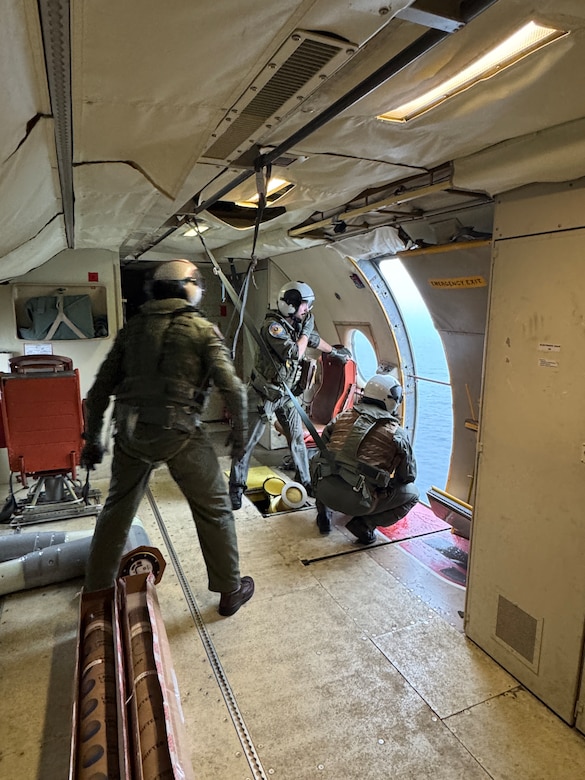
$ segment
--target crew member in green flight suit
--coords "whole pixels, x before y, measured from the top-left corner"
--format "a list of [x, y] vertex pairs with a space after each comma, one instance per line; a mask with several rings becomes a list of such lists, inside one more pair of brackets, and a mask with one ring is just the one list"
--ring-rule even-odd
[[110, 587], [117, 575], [126, 538], [153, 469], [165, 463], [190, 506], [207, 570], [209, 590], [220, 593], [219, 613], [224, 616], [232, 615], [254, 595], [254, 580], [248, 576], [241, 577], [235, 523], [225, 482], [218, 460], [201, 420], [201, 411], [212, 383], [221, 393], [232, 418], [232, 456], [238, 456], [244, 449], [247, 430], [246, 390], [236, 374], [230, 356], [216, 327], [196, 312], [204, 287], [196, 265], [187, 260], [180, 259], [162, 263], [153, 274], [152, 300], [147, 301], [119, 332], [110, 352], [101, 366], [86, 399], [85, 446], [81, 455], [81, 465], [89, 469], [102, 460], [104, 449], [101, 442], [103, 418], [111, 396], [115, 396], [114, 416], [116, 429], [109, 492], [104, 506], [97, 520], [86, 572], [85, 591], [93, 591]]

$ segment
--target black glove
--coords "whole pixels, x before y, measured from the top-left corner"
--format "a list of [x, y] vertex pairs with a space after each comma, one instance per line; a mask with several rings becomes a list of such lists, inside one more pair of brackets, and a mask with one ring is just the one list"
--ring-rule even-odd
[[230, 454], [232, 459], [239, 460], [241, 459], [245, 452], [246, 446], [246, 440], [245, 431], [241, 429], [232, 428], [229, 433], [224, 446], [231, 446], [231, 450]]
[[313, 314], [308, 313], [303, 321], [300, 335], [310, 337], [315, 329], [315, 322]]
[[304, 388], [302, 383], [301, 382], [297, 382], [291, 387], [291, 391], [294, 396], [297, 397], [301, 395], [303, 395], [302, 394], [306, 388]]
[[103, 445], [98, 441], [86, 441], [80, 455], [80, 466], [88, 470], [94, 469], [95, 465], [102, 462], [105, 449]]
[[343, 346], [333, 346], [331, 352], [327, 354], [332, 358], [338, 360], [344, 364], [346, 364], [352, 357], [351, 351], [347, 347]]

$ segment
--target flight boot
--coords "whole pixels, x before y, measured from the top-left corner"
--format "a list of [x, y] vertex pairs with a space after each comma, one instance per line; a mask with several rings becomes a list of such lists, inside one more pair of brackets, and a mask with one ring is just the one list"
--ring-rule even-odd
[[369, 545], [375, 542], [376, 536], [374, 530], [367, 527], [361, 516], [357, 516], [350, 519], [350, 520], [345, 526], [357, 539], [358, 542], [364, 545]]
[[254, 580], [249, 576], [242, 576], [240, 586], [235, 590], [231, 592], [221, 594], [218, 611], [221, 616], [230, 616], [236, 613], [240, 607], [252, 598], [255, 589]]
[[323, 509], [325, 510], [318, 511], [317, 515], [316, 522], [320, 533], [324, 535], [331, 533], [331, 512], [327, 509]]
[[229, 485], [229, 496], [231, 504], [232, 510], [239, 510], [242, 505], [242, 496], [244, 491], [243, 487], [236, 485]]

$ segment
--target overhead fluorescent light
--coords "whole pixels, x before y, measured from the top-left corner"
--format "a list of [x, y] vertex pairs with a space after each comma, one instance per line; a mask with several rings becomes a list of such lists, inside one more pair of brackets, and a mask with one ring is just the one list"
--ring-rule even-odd
[[190, 226], [182, 235], [186, 237], [191, 237], [199, 235], [203, 233], [208, 230], [210, 226], [206, 224], [201, 223], [196, 226]]
[[511, 35], [501, 43], [454, 76], [423, 95], [378, 116], [378, 119], [391, 122], [405, 122], [418, 116], [435, 107], [454, 95], [463, 91], [480, 81], [488, 79], [546, 45], [567, 35], [566, 31], [539, 25], [531, 21]]
[[[266, 200], [267, 204], [273, 204], [291, 190], [295, 185], [289, 181], [276, 177], [269, 180], [266, 192]], [[243, 207], [255, 207], [258, 205], [259, 197], [258, 192], [245, 200], [236, 201], [236, 205]]]

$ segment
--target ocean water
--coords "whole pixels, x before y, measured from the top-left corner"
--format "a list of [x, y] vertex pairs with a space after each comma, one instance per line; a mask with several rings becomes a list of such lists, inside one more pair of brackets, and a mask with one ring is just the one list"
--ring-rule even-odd
[[417, 464], [417, 484], [423, 501], [427, 502], [426, 492], [432, 485], [444, 490], [447, 481], [452, 443], [453, 418], [450, 379], [442, 342], [419, 292], [398, 257], [380, 263], [379, 267], [400, 310], [414, 352], [417, 401], [417, 419], [413, 442], [413, 450]]
[[413, 444], [413, 449], [417, 462], [417, 483], [422, 499], [426, 501], [426, 492], [432, 485], [444, 490], [447, 481], [452, 443], [452, 432], [453, 424], [451, 388], [449, 384], [449, 376], [441, 340], [433, 327], [432, 334], [425, 325], [414, 323], [414, 327], [409, 327], [415, 355], [417, 397], [417, 421]]
[[[444, 489], [446, 485], [452, 441], [452, 402], [448, 371], [441, 341], [429, 318], [423, 315], [412, 319], [407, 325], [415, 358], [415, 382], [417, 398], [417, 419], [413, 442], [413, 450], [417, 465], [417, 477], [416, 484], [421, 494], [421, 499], [426, 502], [426, 491], [432, 486]], [[377, 367], [377, 359], [371, 346], [364, 335], [355, 333], [352, 346], [362, 377], [366, 379], [374, 375]]]

